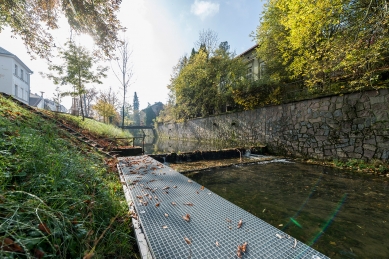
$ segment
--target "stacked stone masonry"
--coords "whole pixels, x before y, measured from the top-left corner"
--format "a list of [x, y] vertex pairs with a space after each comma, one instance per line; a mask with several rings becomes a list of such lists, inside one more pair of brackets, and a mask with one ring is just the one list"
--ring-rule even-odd
[[367, 160], [376, 159], [388, 161], [389, 153], [389, 92], [387, 88], [376, 91], [370, 91], [315, 99], [273, 106], [264, 107], [259, 109], [203, 118], [194, 119], [183, 123], [167, 124], [159, 124], [157, 130], [160, 137], [167, 137], [176, 139], [199, 140], [236, 141], [240, 143], [259, 143], [266, 144], [272, 153], [319, 159], [360, 159]]

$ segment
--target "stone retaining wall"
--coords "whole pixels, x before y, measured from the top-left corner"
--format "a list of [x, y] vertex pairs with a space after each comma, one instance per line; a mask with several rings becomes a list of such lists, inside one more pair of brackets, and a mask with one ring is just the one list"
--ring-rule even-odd
[[322, 159], [344, 159], [351, 158], [367, 160], [378, 159], [388, 162], [389, 152], [389, 89], [382, 89], [377, 91], [373, 91], [321, 98], [274, 106], [264, 107], [259, 109], [190, 120], [184, 123], [166, 124], [160, 124], [157, 129], [159, 136], [165, 138], [229, 141], [237, 141], [237, 143], [261, 143], [266, 145], [272, 153], [302, 157]]

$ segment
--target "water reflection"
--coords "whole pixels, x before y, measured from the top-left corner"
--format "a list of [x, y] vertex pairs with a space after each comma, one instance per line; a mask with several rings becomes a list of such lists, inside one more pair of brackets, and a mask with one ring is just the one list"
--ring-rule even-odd
[[294, 163], [267, 163], [267, 164], [232, 167], [228, 168], [212, 169], [206, 172], [194, 173], [188, 175], [194, 180], [230, 201], [309, 245], [332, 258], [389, 258], [389, 204], [388, 200], [389, 192], [387, 179], [377, 178], [371, 176], [351, 173], [335, 169], [319, 166]]

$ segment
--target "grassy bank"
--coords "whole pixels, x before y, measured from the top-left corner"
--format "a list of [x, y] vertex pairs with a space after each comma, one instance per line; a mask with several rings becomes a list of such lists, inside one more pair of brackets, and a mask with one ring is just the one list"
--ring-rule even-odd
[[56, 125], [15, 104], [12, 100], [0, 96], [0, 258], [93, 258], [130, 258], [135, 256], [133, 251], [134, 241], [131, 235], [130, 219], [127, 213], [128, 209], [117, 174], [107, 166], [104, 159], [87, 146], [80, 143], [63, 130], [58, 129]]
[[335, 159], [332, 161], [326, 161], [311, 159], [307, 159], [295, 158], [295, 160], [301, 162], [305, 163], [322, 165], [342, 169], [355, 171], [364, 173], [380, 175], [389, 177], [389, 164], [382, 161], [374, 159], [368, 162], [358, 159], [339, 160]]
[[60, 119], [61, 119], [78, 127], [84, 130], [88, 131], [88, 133], [97, 135], [103, 137], [111, 137], [124, 138], [128, 138], [132, 137], [131, 133], [128, 131], [123, 131], [119, 128], [112, 125], [101, 123], [96, 121], [92, 119], [86, 118], [83, 121], [81, 116], [74, 116], [67, 114], [57, 114], [56, 116]]

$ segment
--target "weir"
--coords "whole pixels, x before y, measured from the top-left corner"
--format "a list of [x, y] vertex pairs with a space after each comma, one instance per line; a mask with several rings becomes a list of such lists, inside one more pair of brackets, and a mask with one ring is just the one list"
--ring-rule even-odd
[[[126, 197], [135, 214], [135, 227], [141, 252], [143, 258], [266, 258], [299, 258], [320, 259], [329, 258], [324, 255], [235, 205], [167, 166], [146, 155], [142, 156], [126, 157], [119, 157], [118, 168], [127, 192]], [[247, 246], [243, 249], [245, 242]]]

